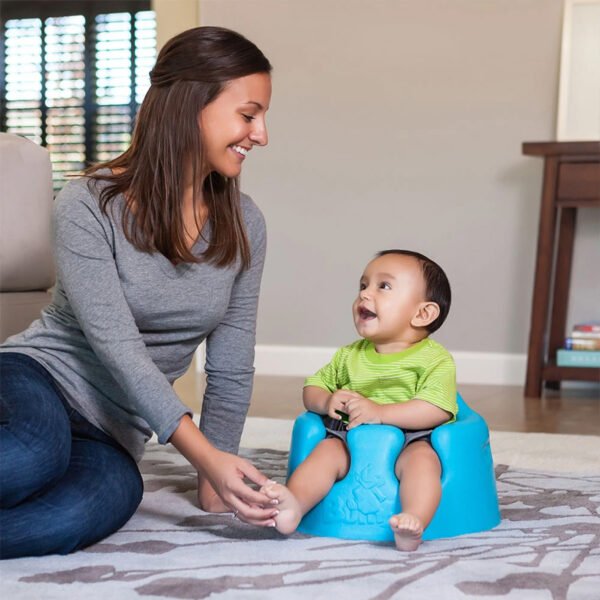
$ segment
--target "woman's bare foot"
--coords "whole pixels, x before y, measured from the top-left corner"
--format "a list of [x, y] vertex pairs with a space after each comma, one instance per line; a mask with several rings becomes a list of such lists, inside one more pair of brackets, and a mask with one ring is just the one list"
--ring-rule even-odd
[[203, 511], [213, 513], [227, 513], [233, 510], [225, 504], [205, 478], [198, 474], [198, 489], [197, 493], [199, 506]]
[[292, 493], [286, 486], [276, 483], [268, 483], [260, 489], [261, 493], [266, 494], [269, 498], [278, 500], [277, 508], [280, 513], [274, 517], [277, 530], [281, 533], [287, 535], [293, 533], [296, 529], [303, 515], [301, 509], [300, 505]]
[[412, 551], [418, 548], [422, 540], [423, 528], [419, 519], [411, 514], [405, 513], [401, 513], [391, 517], [389, 521], [391, 527], [394, 532], [396, 547], [402, 551]]

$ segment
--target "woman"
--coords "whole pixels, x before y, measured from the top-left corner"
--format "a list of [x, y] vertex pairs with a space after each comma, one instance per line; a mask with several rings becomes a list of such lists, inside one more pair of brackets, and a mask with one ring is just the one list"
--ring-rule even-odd
[[[71, 552], [106, 537], [127, 522], [141, 501], [142, 481], [136, 463], [142, 458], [144, 444], [155, 431], [160, 443], [171, 442], [198, 472], [198, 498], [202, 510], [233, 513], [250, 524], [273, 526], [277, 511], [266, 496], [245, 484], [244, 477], [261, 486], [268, 479], [236, 454], [252, 388], [256, 310], [266, 242], [264, 218], [250, 198], [238, 192], [238, 178], [245, 155], [255, 146], [267, 145], [265, 115], [271, 97], [270, 63], [256, 46], [235, 32], [215, 27], [199, 27], [180, 34], [165, 44], [150, 75], [151, 85], [138, 114], [131, 145], [119, 158], [87, 169], [86, 176], [68, 183], [55, 202], [53, 221], [57, 282], [52, 303], [26, 331], [8, 339], [1, 348], [0, 529], [2, 558]], [[199, 431], [172, 388], [173, 381], [187, 370], [198, 344], [207, 339], [207, 382]]]

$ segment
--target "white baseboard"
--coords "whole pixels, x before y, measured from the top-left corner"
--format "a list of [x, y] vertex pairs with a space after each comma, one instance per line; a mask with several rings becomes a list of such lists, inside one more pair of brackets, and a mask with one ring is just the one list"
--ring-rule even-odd
[[[457, 351], [452, 353], [457, 366], [457, 384], [524, 385], [527, 359], [526, 354], [489, 353]], [[332, 347], [285, 346], [274, 345], [257, 345], [255, 353], [255, 371], [257, 375], [292, 376], [305, 377], [316, 372], [320, 368], [331, 360], [336, 350]], [[197, 370], [202, 372], [204, 363], [204, 344], [198, 350], [196, 361]]]
[[526, 377], [527, 355], [523, 354], [491, 353], [458, 351], [452, 353], [456, 364], [458, 384], [507, 385], [524, 386]]

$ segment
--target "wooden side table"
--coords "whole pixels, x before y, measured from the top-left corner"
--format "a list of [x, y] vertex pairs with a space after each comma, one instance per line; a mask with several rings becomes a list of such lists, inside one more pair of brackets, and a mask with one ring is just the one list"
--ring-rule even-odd
[[561, 380], [600, 381], [600, 368], [570, 367], [559, 367], [556, 363], [556, 351], [563, 346], [565, 333], [577, 207], [600, 206], [600, 141], [584, 142], [523, 142], [522, 152], [526, 155], [544, 157], [544, 170], [531, 320], [525, 393], [529, 397], [541, 397], [543, 381], [549, 387], [558, 388]]

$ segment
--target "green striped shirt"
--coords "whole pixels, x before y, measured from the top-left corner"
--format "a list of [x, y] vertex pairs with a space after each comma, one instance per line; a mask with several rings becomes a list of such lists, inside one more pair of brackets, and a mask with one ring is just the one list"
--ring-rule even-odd
[[352, 390], [379, 404], [389, 404], [407, 401], [416, 398], [427, 401], [455, 415], [458, 411], [454, 360], [443, 346], [430, 338], [426, 338], [402, 352], [390, 354], [381, 354], [377, 353], [372, 342], [362, 339], [339, 349], [330, 363], [323, 367], [314, 375], [306, 378], [304, 386], [315, 386], [326, 389], [332, 393], [339, 389]]

